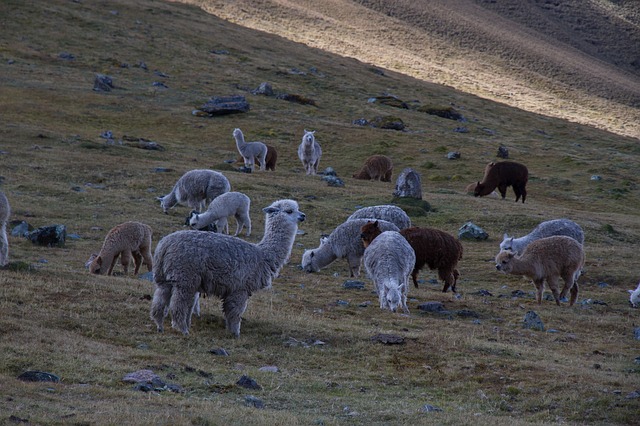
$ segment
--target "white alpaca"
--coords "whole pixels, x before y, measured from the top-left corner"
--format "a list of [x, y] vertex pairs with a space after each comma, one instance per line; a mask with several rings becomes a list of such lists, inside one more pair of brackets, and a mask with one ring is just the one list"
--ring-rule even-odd
[[637, 289], [633, 290], [627, 290], [630, 294], [630, 299], [629, 299], [631, 304], [634, 308], [638, 307], [640, 304], [640, 283], [638, 283]]
[[404, 210], [394, 205], [378, 205], [374, 206], [364, 207], [354, 212], [347, 220], [366, 218], [369, 219], [380, 219], [385, 220], [394, 224], [400, 229], [403, 229], [411, 227], [411, 220]]
[[298, 155], [305, 169], [306, 175], [316, 175], [320, 159], [322, 155], [322, 150], [319, 144], [316, 142], [314, 137], [315, 131], [308, 131], [305, 129], [305, 133], [302, 139], [302, 141], [298, 148]]
[[247, 238], [251, 233], [251, 222], [249, 214], [250, 208], [250, 200], [248, 196], [239, 192], [227, 192], [214, 199], [210, 204], [206, 212], [199, 214], [192, 211], [189, 221], [190, 226], [195, 229], [202, 229], [214, 222], [219, 233], [224, 230], [229, 235], [229, 229], [227, 217], [234, 216], [237, 223], [236, 231], [234, 236], [237, 236], [246, 225], [247, 229]]
[[154, 258], [154, 281], [156, 287], [150, 312], [159, 332], [163, 332], [163, 319], [171, 312], [173, 328], [188, 335], [197, 292], [222, 298], [223, 311], [227, 329], [236, 337], [240, 334], [241, 317], [247, 306], [248, 300], [252, 293], [271, 286], [272, 281], [289, 258], [299, 223], [305, 219], [304, 213], [300, 212], [296, 201], [290, 200], [280, 200], [263, 209], [266, 215], [264, 236], [259, 243], [253, 244], [241, 239], [223, 234], [190, 230], [175, 232], [163, 238], [156, 247]]
[[8, 200], [3, 192], [0, 192], [0, 267], [4, 266], [8, 263], [8, 259], [9, 249], [8, 240], [6, 230], [6, 226], [8, 221], [10, 217], [10, 206]]
[[581, 244], [584, 244], [584, 233], [581, 227], [575, 222], [568, 219], [555, 219], [540, 223], [534, 230], [527, 235], [519, 238], [510, 237], [505, 233], [502, 241], [500, 245], [500, 250], [510, 250], [516, 253], [522, 253], [528, 244], [538, 239], [553, 236], [565, 235], [572, 238]]
[[158, 197], [161, 203], [161, 207], [166, 215], [169, 209], [173, 207], [177, 204], [185, 204], [193, 210], [200, 212], [204, 210], [208, 203], [221, 194], [230, 191], [231, 188], [228, 180], [223, 174], [216, 171], [205, 169], [196, 169], [187, 172], [178, 180], [170, 193], [162, 197]]
[[242, 132], [238, 127], [233, 132], [233, 136], [235, 140], [237, 148], [244, 160], [245, 168], [250, 168], [253, 172], [255, 159], [259, 162], [261, 171], [265, 171], [266, 167], [267, 146], [262, 142], [245, 142], [244, 136]]

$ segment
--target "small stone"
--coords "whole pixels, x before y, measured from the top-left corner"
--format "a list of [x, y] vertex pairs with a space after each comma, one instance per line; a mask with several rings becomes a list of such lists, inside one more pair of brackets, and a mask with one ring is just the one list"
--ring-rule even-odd
[[477, 295], [488, 297], [493, 297], [493, 294], [487, 290], [483, 289], [481, 289], [474, 293], [472, 293], [470, 294]]
[[60, 378], [57, 376], [51, 373], [39, 371], [26, 371], [18, 376], [17, 379], [22, 381], [33, 382], [52, 382], [56, 383], [60, 382]]
[[419, 305], [418, 304], [418, 309], [425, 312], [442, 312], [445, 310], [444, 305], [440, 302], [434, 301], [430, 301], [432, 302], [426, 302]]
[[500, 146], [498, 149], [497, 153], [497, 157], [501, 158], [506, 159], [509, 157], [509, 152], [507, 148], [503, 146]]
[[349, 302], [344, 300], [337, 300], [336, 303], [337, 305], [344, 306], [348, 306], [349, 304]]
[[590, 179], [590, 180], [595, 181], [601, 181], [602, 179], [602, 177], [598, 175], [592, 175]]
[[112, 78], [106, 75], [102, 74], [97, 74], [94, 81], [94, 85], [93, 90], [96, 91], [100, 91], [109, 92], [114, 87]]
[[260, 84], [260, 86], [251, 92], [252, 94], [257, 95], [273, 96], [274, 92], [270, 83], [266, 82], [264, 82]]
[[262, 389], [262, 386], [261, 386], [253, 379], [248, 376], [244, 375], [235, 383], [238, 385], [245, 388], [250, 389], [254, 389], [258, 390]]
[[365, 287], [365, 283], [361, 281], [353, 280], [348, 280], [343, 283], [343, 288], [348, 289], [364, 289]]
[[400, 336], [389, 334], [378, 334], [371, 337], [371, 341], [382, 343], [388, 345], [401, 345], [405, 343], [405, 339]]
[[545, 331], [545, 328], [541, 319], [536, 312], [532, 311], [528, 311], [525, 315], [523, 323], [523, 328], [541, 331]]
[[626, 395], [625, 399], [635, 399], [640, 398], [640, 390], [635, 390], [637, 391], [633, 391]]
[[476, 225], [471, 222], [467, 222], [459, 229], [458, 234], [458, 238], [463, 239], [486, 240], [489, 236], [483, 229]]
[[439, 407], [428, 404], [425, 404], [421, 409], [422, 412], [441, 412], [444, 411], [440, 408]]
[[457, 127], [452, 131], [459, 133], [469, 133], [469, 131], [467, 127], [461, 126], [462, 127]]
[[249, 395], [245, 397], [245, 405], [259, 409], [264, 409], [264, 404], [262, 400], [252, 395]]
[[147, 369], [142, 369], [144, 370], [139, 370], [128, 374], [123, 377], [122, 381], [129, 383], [150, 383], [154, 380], [160, 379], [158, 375]]
[[634, 336], [636, 340], [640, 340], [640, 327], [636, 327], [634, 330]]
[[264, 372], [276, 373], [280, 371], [279, 370], [277, 366], [264, 366], [260, 368], [259, 367], [259, 371]]

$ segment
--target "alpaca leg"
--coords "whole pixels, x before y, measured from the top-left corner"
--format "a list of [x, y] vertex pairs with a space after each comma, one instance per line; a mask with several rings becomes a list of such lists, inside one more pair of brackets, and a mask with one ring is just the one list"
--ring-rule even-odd
[[536, 300], [539, 305], [541, 304], [543, 291], [544, 287], [544, 280], [542, 279], [536, 279], [533, 281], [536, 289]]
[[236, 230], [234, 236], [238, 236], [244, 226], [241, 215], [239, 214], [235, 214], [234, 217], [236, 221]]
[[247, 233], [246, 235], [248, 238], [251, 234], [251, 222], [249, 214], [248, 213], [242, 215], [241, 219], [243, 223], [243, 225], [245, 225], [247, 229]]
[[415, 287], [415, 288], [419, 288], [417, 280], [417, 278], [419, 271], [418, 269], [414, 269], [412, 272], [411, 276], [412, 276], [413, 283]]
[[107, 256], [103, 258], [102, 259], [102, 265], [108, 265], [107, 274], [108, 276], [112, 275], [113, 269], [117, 261], [118, 255], [116, 254], [116, 255], [111, 257]]
[[260, 160], [260, 169], [261, 171], [265, 171], [266, 169], [266, 149], [264, 153], [261, 157]]
[[199, 304], [200, 297], [200, 293], [198, 292], [196, 292], [194, 299], [192, 310], [192, 315], [194, 315], [194, 314], [198, 317], [200, 317], [200, 302]]
[[353, 277], [359, 277], [360, 271], [360, 269], [361, 257], [360, 257], [352, 255], [346, 257], [350, 268], [350, 276]]
[[455, 294], [456, 293], [456, 289], [457, 281], [460, 275], [458, 270], [454, 268], [453, 273], [453, 281], [452, 290]]
[[514, 192], [516, 196], [515, 202], [518, 202], [519, 198], [520, 198], [521, 194], [520, 188], [516, 185], [514, 185], [513, 188]]
[[553, 276], [555, 277], [548, 277], [547, 282], [548, 286], [552, 293], [554, 298], [557, 305], [560, 306], [560, 294], [558, 288], [558, 282], [559, 280], [557, 276]]
[[522, 203], [524, 203], [526, 198], [527, 193], [525, 184], [523, 185], [520, 190], [522, 198]]
[[228, 221], [227, 217], [223, 217], [218, 219], [216, 223], [217, 231], [219, 233], [224, 233], [229, 234], [229, 230]]
[[123, 250], [120, 254], [120, 262], [123, 268], [124, 274], [124, 275], [128, 275], [128, 271], [129, 265], [131, 261], [132, 256], [132, 252], [129, 250]]
[[451, 271], [444, 269], [438, 269], [438, 274], [440, 278], [440, 279], [444, 281], [444, 286], [442, 292], [447, 292], [449, 288], [452, 288], [452, 292], [456, 293], [455, 292], [455, 282], [454, 277]]
[[191, 323], [191, 315], [195, 298], [196, 291], [194, 290], [199, 286], [191, 285], [193, 283], [187, 281], [178, 286], [174, 286], [170, 304], [170, 309], [172, 316], [172, 327], [180, 331], [185, 335], [189, 335], [189, 330]]
[[7, 235], [6, 230], [6, 224], [2, 223], [0, 231], [0, 267], [5, 266], [8, 262], [8, 257], [9, 247]]
[[231, 332], [235, 337], [239, 337], [241, 324], [241, 317], [246, 309], [248, 301], [248, 294], [243, 291], [239, 291], [229, 295], [229, 296], [224, 299], [223, 304], [223, 312], [227, 330]]
[[172, 290], [172, 286], [167, 283], [156, 283], [156, 287], [150, 311], [150, 317], [156, 323], [158, 332], [164, 332], [163, 321], [167, 314], [167, 308], [170, 302]]
[[134, 275], [138, 275], [140, 267], [142, 264], [142, 254], [137, 250], [131, 253], [134, 260]]
[[505, 184], [499, 184], [498, 187], [498, 189], [501, 195], [502, 199], [505, 199], [506, 197], [507, 185]]
[[564, 282], [564, 285], [562, 290], [560, 294], [560, 299], [561, 299], [565, 298], [567, 294], [570, 290], [575, 282], [573, 273], [569, 274], [566, 274], [562, 277]]
[[142, 257], [142, 264], [145, 264], [147, 267], [149, 272], [151, 272], [153, 267], [153, 262], [150, 247], [140, 247], [140, 252], [139, 252]]
[[577, 280], [576, 280], [570, 290], [570, 297], [569, 306], [572, 306], [576, 301], [578, 296], [579, 290], [579, 288]]

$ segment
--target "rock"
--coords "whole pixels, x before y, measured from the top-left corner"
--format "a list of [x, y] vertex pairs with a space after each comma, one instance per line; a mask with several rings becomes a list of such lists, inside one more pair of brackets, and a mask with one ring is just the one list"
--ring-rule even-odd
[[369, 121], [364, 118], [360, 118], [360, 119], [353, 120], [352, 124], [360, 126], [367, 126], [370, 124]]
[[169, 88], [165, 83], [157, 81], [153, 81], [155, 82], [152, 82], [152, 86], [157, 87], [168, 89]]
[[100, 134], [99, 137], [105, 139], [109, 140], [113, 140], [114, 138], [113, 132], [110, 130], [106, 130], [106, 131]]
[[213, 97], [208, 101], [198, 110], [195, 110], [206, 114], [211, 117], [231, 114], [248, 112], [250, 110], [250, 106], [243, 95], [234, 95], [233, 96], [217, 97]]
[[264, 366], [260, 368], [259, 367], [259, 371], [264, 372], [268, 372], [275, 373], [279, 372], [279, 370], [277, 366]]
[[418, 309], [425, 312], [444, 312], [445, 310], [444, 305], [440, 302], [434, 301], [430, 301], [432, 302], [426, 302], [419, 305], [418, 304]]
[[439, 407], [428, 404], [425, 404], [421, 409], [422, 412], [441, 412], [444, 411], [440, 408]]
[[392, 116], [378, 116], [370, 121], [370, 125], [375, 128], [395, 130], [401, 131], [405, 129], [405, 125], [402, 119], [398, 117]]
[[459, 159], [461, 158], [461, 156], [460, 152], [454, 151], [456, 152], [449, 152], [446, 157], [450, 160]]
[[280, 94], [275, 97], [278, 99], [285, 100], [289, 102], [297, 103], [303, 105], [308, 105], [317, 106], [315, 100], [306, 97], [298, 94]]
[[96, 91], [110, 92], [114, 87], [112, 78], [106, 75], [102, 74], [96, 74], [93, 90]]
[[452, 107], [447, 107], [443, 108], [428, 106], [418, 107], [417, 111], [422, 112], [433, 115], [443, 118], [453, 120], [464, 120], [463, 116]]
[[459, 229], [458, 236], [461, 239], [465, 239], [484, 240], [488, 239], [489, 235], [481, 228], [471, 222], [467, 222]]
[[404, 168], [396, 180], [395, 189], [392, 196], [398, 197], [413, 198], [421, 200], [422, 199], [421, 180], [420, 174], [411, 168]]
[[348, 280], [343, 283], [343, 288], [348, 289], [364, 289], [365, 287], [365, 283], [361, 281], [353, 280]]
[[252, 94], [257, 95], [274, 96], [274, 93], [271, 84], [267, 82], [262, 82], [259, 87], [255, 89], [251, 92]]
[[66, 236], [66, 227], [63, 225], [53, 225], [49, 226], [41, 227], [25, 235], [31, 242], [38, 245], [51, 247], [55, 246], [60, 247], [64, 247]]
[[467, 127], [461, 126], [453, 129], [454, 132], [461, 133], [469, 133], [469, 131]]
[[153, 282], [154, 278], [153, 272], [151, 271], [141, 274], [138, 275], [138, 279], [142, 280], [146, 280], [152, 282]]
[[483, 289], [481, 289], [474, 293], [470, 293], [474, 295], [487, 296], [492, 297], [493, 295], [492, 293], [487, 290]]
[[249, 376], [244, 375], [235, 383], [238, 385], [245, 388], [250, 389], [261, 390], [262, 388], [255, 380], [249, 377]]
[[523, 328], [541, 331], [545, 331], [545, 328], [541, 319], [536, 312], [532, 311], [528, 311], [525, 315], [523, 322]]
[[257, 408], [258, 409], [264, 409], [264, 404], [262, 400], [252, 395], [249, 395], [245, 397], [245, 405]]
[[20, 374], [17, 378], [18, 380], [30, 382], [52, 382], [56, 383], [60, 382], [60, 378], [57, 376], [51, 373], [39, 371], [27, 371]]
[[471, 310], [463, 309], [464, 310], [459, 310], [455, 312], [456, 315], [463, 318], [478, 318], [481, 316], [476, 312]]
[[394, 96], [389, 95], [387, 96], [372, 97], [368, 99], [368, 103], [378, 103], [389, 106], [404, 109], [409, 109], [409, 106], [405, 102]]
[[380, 333], [382, 334], [377, 334], [371, 337], [371, 341], [382, 343], [388, 345], [401, 345], [405, 343], [405, 339], [400, 336], [390, 334], [386, 334]]
[[601, 181], [602, 179], [602, 177], [598, 175], [592, 175], [590, 179], [590, 180], [595, 181]]
[[636, 399], [640, 398], [640, 388], [639, 390], [633, 391], [626, 395], [625, 399]]
[[160, 377], [152, 371], [147, 369], [142, 369], [144, 370], [139, 370], [128, 374], [123, 377], [122, 381], [129, 383], [151, 383], [155, 380], [160, 380]]
[[208, 351], [211, 353], [218, 356], [229, 356], [228, 352], [223, 348], [215, 348]]
[[322, 180], [326, 181], [328, 185], [328, 186], [335, 187], [344, 187], [344, 182], [343, 180], [335, 176], [327, 175], [322, 177]]
[[497, 157], [505, 159], [509, 158], [509, 153], [508, 149], [504, 146], [500, 145], [497, 152]]
[[337, 176], [337, 174], [333, 168], [332, 167], [328, 167], [323, 171], [319, 172], [318, 174], [325, 176]]

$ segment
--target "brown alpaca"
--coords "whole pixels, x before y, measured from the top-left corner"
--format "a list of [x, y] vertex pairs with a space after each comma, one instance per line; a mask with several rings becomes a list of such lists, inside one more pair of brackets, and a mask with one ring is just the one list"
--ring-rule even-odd
[[382, 155], [371, 155], [365, 162], [361, 170], [357, 173], [353, 174], [352, 178], [366, 180], [379, 180], [383, 182], [391, 182], [393, 167], [392, 161], [389, 157]]
[[474, 192], [475, 197], [488, 195], [492, 193], [497, 187], [503, 199], [505, 199], [507, 187], [512, 185], [516, 198], [516, 203], [521, 196], [524, 204], [527, 195], [526, 186], [528, 179], [528, 171], [527, 167], [519, 163], [508, 161], [502, 161], [504, 162], [490, 163], [486, 166], [484, 176], [482, 182], [477, 182]]
[[125, 274], [127, 274], [130, 261], [132, 256], [134, 259], [135, 267], [134, 274], [138, 274], [141, 264], [146, 264], [149, 271], [152, 271], [152, 257], [151, 253], [152, 231], [148, 225], [138, 222], [126, 222], [115, 226], [110, 230], [106, 236], [100, 253], [90, 259], [89, 269], [91, 273], [105, 275], [111, 275], [116, 262], [119, 256]]
[[[416, 260], [412, 275], [414, 286], [418, 289], [417, 276], [419, 271], [426, 265], [432, 270], [437, 269], [439, 278], [444, 281], [443, 292], [447, 292], [450, 287], [455, 294], [459, 273], [456, 267], [463, 254], [463, 248], [461, 244], [456, 238], [445, 232], [431, 228], [410, 227], [399, 231], [403, 235], [415, 252]], [[371, 221], [362, 227], [361, 236], [365, 247], [382, 232], [378, 229], [377, 222]]]
[[[278, 155], [276, 149], [272, 145], [267, 145], [267, 152], [265, 161], [266, 163], [266, 170], [275, 171], [277, 159]], [[241, 156], [235, 161], [244, 164], [244, 158]], [[259, 164], [258, 158], [255, 158], [254, 161], [256, 165], [260, 165]]]

